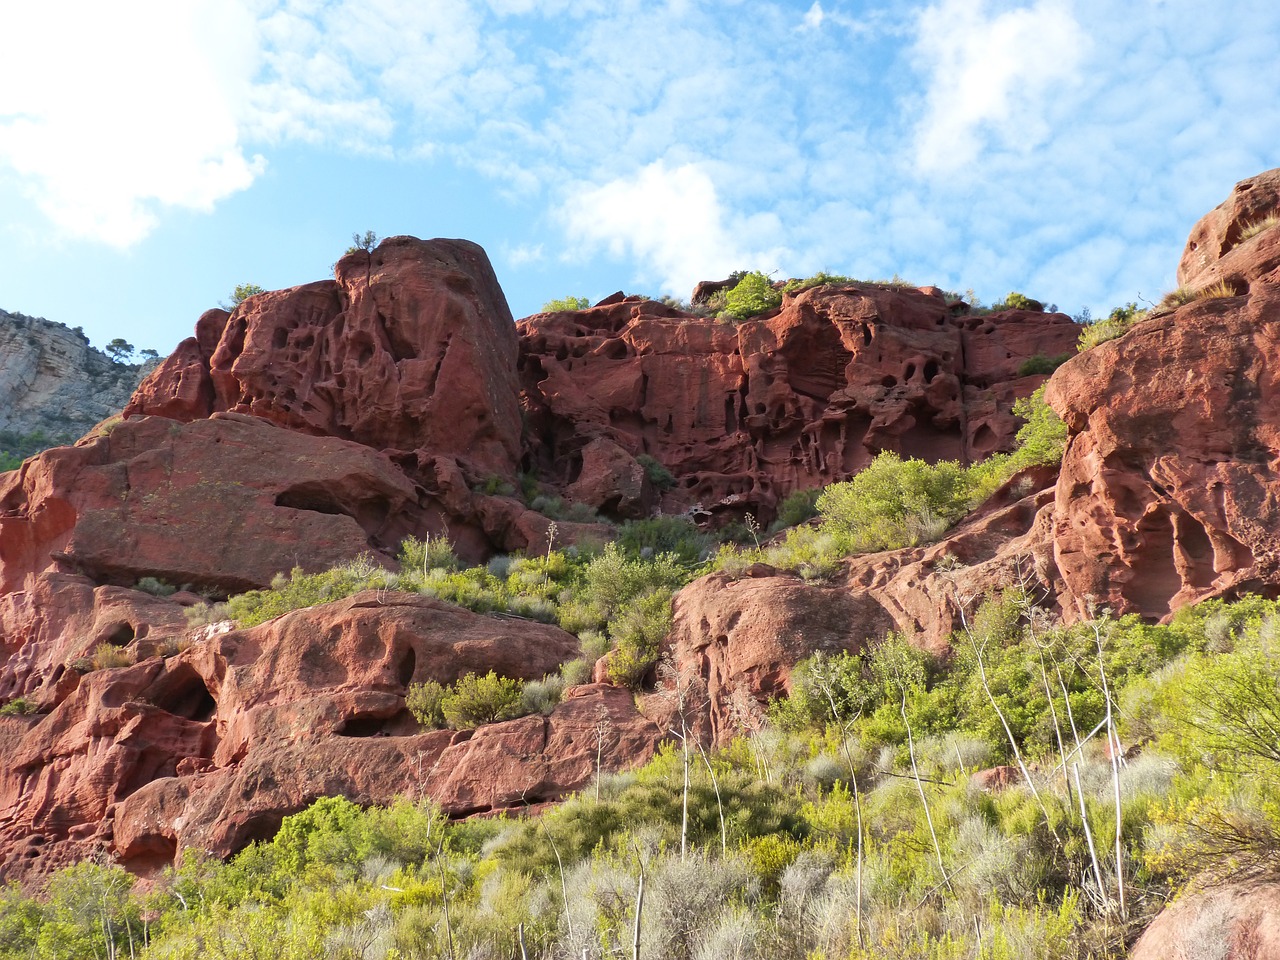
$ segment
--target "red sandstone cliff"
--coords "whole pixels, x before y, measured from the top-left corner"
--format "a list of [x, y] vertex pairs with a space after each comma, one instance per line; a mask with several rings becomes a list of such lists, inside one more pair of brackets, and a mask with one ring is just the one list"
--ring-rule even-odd
[[[190, 635], [179, 604], [131, 589], [142, 575], [224, 591], [260, 586], [297, 563], [317, 569], [368, 551], [385, 558], [404, 534], [448, 531], [466, 556], [546, 545], [548, 520], [513, 498], [475, 492], [478, 482], [526, 470], [554, 489], [620, 517], [701, 506], [715, 516], [769, 518], [781, 495], [847, 477], [879, 450], [969, 460], [1009, 445], [1017, 424], [1009, 408], [1041, 380], [1018, 375], [1027, 358], [1068, 352], [1078, 332], [1066, 317], [1020, 312], [970, 318], [935, 292], [854, 284], [801, 291], [772, 314], [734, 327], [625, 297], [578, 312], [540, 315], [513, 324], [483, 252], [469, 243], [398, 238], [340, 261], [336, 280], [253, 297], [230, 314], [214, 310], [135, 395], [116, 429], [40, 456], [0, 480], [0, 697], [28, 696], [43, 712], [0, 719], [0, 873], [16, 877], [107, 846], [135, 870], [151, 870], [188, 845], [229, 853], [324, 792], [375, 802], [419, 788], [458, 814], [554, 799], [592, 775], [596, 717], [609, 716], [615, 766], [646, 756], [661, 734], [621, 690], [581, 687], [548, 718], [526, 718], [467, 734], [417, 731], [404, 715], [406, 684], [472, 669], [535, 677], [575, 653], [574, 639], [556, 630], [488, 618], [415, 597], [367, 595], [291, 614], [250, 630]], [[723, 739], [787, 684], [793, 663], [814, 650], [856, 646], [895, 628], [939, 645], [954, 624], [957, 600], [1031, 574], [1068, 616], [1094, 601], [1156, 617], [1202, 597], [1279, 588], [1275, 416], [1277, 229], [1242, 242], [1236, 221], [1280, 200], [1280, 176], [1260, 176], [1197, 226], [1180, 274], [1189, 284], [1222, 277], [1237, 296], [1196, 301], [1068, 362], [1052, 378], [1048, 396], [1071, 430], [1061, 473], [1025, 477], [935, 545], [848, 560], [842, 577], [820, 587], [763, 567], [736, 581], [717, 574], [680, 594], [669, 648], [708, 680], [707, 732]], [[101, 642], [130, 648], [138, 664], [81, 675], [74, 662]], [[667, 466], [677, 484], [655, 491], [636, 458], [645, 453]]]

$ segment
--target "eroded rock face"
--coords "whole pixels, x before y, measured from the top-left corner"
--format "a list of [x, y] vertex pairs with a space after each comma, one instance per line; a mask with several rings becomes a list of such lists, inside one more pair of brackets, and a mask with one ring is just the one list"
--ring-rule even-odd
[[1132, 960], [1165, 960], [1209, 956], [1223, 960], [1277, 960], [1280, 956], [1280, 885], [1264, 882], [1242, 882], [1212, 888], [1184, 896], [1163, 911], [1147, 929], [1129, 954]]
[[952, 632], [961, 627], [961, 604], [970, 615], [986, 595], [1022, 584], [1052, 608], [1063, 588], [1053, 560], [1050, 536], [1053, 507], [1052, 470], [1041, 468], [1016, 477], [977, 513], [936, 544], [849, 558], [842, 576], [830, 585], [814, 584], [759, 563], [737, 578], [721, 572], [699, 579], [676, 595], [672, 629], [666, 645], [674, 666], [674, 676], [660, 678], [658, 693], [646, 699], [645, 712], [670, 729], [679, 717], [673, 694], [677, 677], [690, 686], [697, 731], [723, 745], [741, 730], [759, 727], [769, 700], [790, 691], [791, 671], [800, 660], [819, 652], [859, 651], [893, 631], [938, 654], [947, 653]]
[[448, 454], [465, 463], [478, 474], [513, 475], [520, 453], [521, 427], [515, 366], [517, 343], [513, 319], [484, 251], [472, 242], [398, 237], [383, 241], [374, 251], [349, 253], [336, 266], [336, 279], [250, 297], [231, 312], [210, 311], [201, 318], [196, 337], [186, 341], [140, 388], [124, 415], [155, 414], [188, 421], [224, 411], [255, 415], [294, 430], [350, 440], [385, 452], [412, 473], [429, 458]]
[[[393, 549], [418, 520], [418, 491], [384, 455], [361, 445], [331, 438], [308, 437], [249, 416], [224, 414], [182, 425], [159, 417], [128, 420], [109, 433], [76, 446], [52, 449], [0, 478], [0, 596], [10, 597], [33, 588], [32, 578], [50, 572], [80, 573], [96, 583], [131, 585], [144, 575], [230, 591], [266, 586], [274, 575], [298, 565], [320, 570], [369, 550]], [[15, 628], [5, 623], [4, 636], [11, 641]]]
[[57, 323], [0, 310], [0, 429], [21, 434], [43, 432], [51, 442], [75, 440], [95, 424], [118, 413], [150, 366], [117, 363], [91, 346], [83, 333]]
[[1020, 367], [1035, 355], [1054, 356], [1073, 352], [1078, 329], [1066, 316], [1018, 311], [968, 318], [938, 292], [848, 284], [810, 289], [788, 297], [775, 314], [734, 325], [683, 315], [660, 303], [630, 298], [571, 313], [540, 314], [520, 321], [522, 382], [531, 431], [531, 454], [540, 470], [568, 484], [595, 473], [593, 447], [602, 437], [633, 456], [646, 452], [667, 467], [681, 482], [661, 500], [668, 513], [699, 505], [728, 519], [749, 513], [768, 523], [783, 495], [850, 477], [882, 450], [928, 459], [974, 460], [1011, 445], [1019, 421], [1010, 413], [1013, 400], [1030, 393], [1043, 377], [1020, 377]]
[[594, 777], [598, 745], [610, 771], [647, 759], [662, 735], [636, 712], [630, 692], [602, 686], [577, 687], [549, 717], [527, 717], [471, 731], [421, 731], [405, 708], [407, 685], [430, 678], [449, 683], [468, 671], [537, 679], [577, 653], [577, 639], [554, 627], [482, 616], [417, 595], [368, 592], [338, 602], [294, 612], [249, 630], [208, 629], [182, 654], [75, 677], [75, 687], [45, 716], [0, 718], [0, 737], [9, 759], [0, 776], [0, 875], [20, 875], [30, 869], [28, 851], [38, 850], [41, 872], [107, 845], [130, 870], [153, 872], [189, 846], [228, 856], [252, 840], [271, 837], [282, 818], [321, 796], [340, 794], [362, 803], [386, 803], [400, 795], [428, 795], [454, 816], [556, 800]]
[[1280, 589], [1280, 556], [1274, 535], [1280, 524], [1280, 489], [1275, 468], [1280, 460], [1280, 386], [1275, 362], [1280, 353], [1280, 293], [1272, 283], [1257, 281], [1247, 296], [1196, 301], [1172, 313], [1141, 323], [1121, 338], [1101, 345], [1065, 364], [1052, 379], [1045, 397], [1069, 426], [1070, 436], [1057, 488], [1053, 535], [1055, 559], [1069, 594], [1069, 607], [1082, 616], [1090, 603], [1157, 619], [1203, 598]]
[[1177, 279], [1179, 286], [1198, 289], [1223, 280], [1238, 293], [1244, 293], [1253, 282], [1273, 272], [1280, 264], [1280, 225], [1273, 225], [1259, 232], [1253, 233], [1271, 218], [1280, 217], [1280, 168], [1240, 181], [1225, 202], [1204, 216], [1193, 228], [1178, 266]]

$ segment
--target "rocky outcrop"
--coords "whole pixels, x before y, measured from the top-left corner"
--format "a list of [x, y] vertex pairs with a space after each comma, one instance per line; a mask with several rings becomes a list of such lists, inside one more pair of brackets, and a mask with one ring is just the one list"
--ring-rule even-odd
[[1280, 267], [1280, 196], [1280, 169], [1271, 170], [1237, 183], [1228, 199], [1200, 219], [1192, 230], [1178, 266], [1177, 279], [1179, 286], [1197, 290], [1218, 282], [1224, 282], [1237, 293], [1243, 293], [1253, 283]]
[[1073, 352], [1079, 328], [1065, 315], [1017, 311], [971, 317], [936, 291], [850, 283], [813, 288], [787, 297], [775, 313], [734, 325], [684, 314], [655, 301], [627, 298], [572, 313], [539, 314], [521, 321], [521, 373], [529, 424], [529, 456], [539, 472], [569, 486], [596, 474], [601, 439], [633, 457], [648, 453], [680, 480], [660, 501], [668, 513], [698, 505], [725, 520], [750, 514], [767, 524], [784, 495], [850, 477], [884, 449], [909, 457], [972, 461], [1010, 446], [1019, 423], [1010, 407], [1040, 384], [1043, 375], [1022, 375], [1027, 360]]
[[1170, 960], [1174, 958], [1213, 957], [1222, 960], [1277, 960], [1280, 956], [1280, 886], [1272, 882], [1239, 882], [1188, 894], [1164, 910], [1147, 929], [1129, 954], [1131, 960]]
[[737, 577], [721, 572], [699, 579], [676, 595], [672, 628], [665, 645], [675, 672], [660, 683], [661, 691], [646, 704], [646, 712], [671, 727], [672, 695], [677, 677], [697, 689], [691, 700], [699, 732], [724, 745], [742, 730], [760, 726], [769, 700], [789, 691], [792, 668], [813, 653], [856, 652], [894, 631], [939, 654], [947, 653], [952, 632], [961, 627], [960, 607], [970, 613], [988, 594], [1024, 583], [1051, 606], [1064, 589], [1054, 563], [1050, 538], [1054, 502], [1051, 469], [1041, 468], [1014, 478], [977, 513], [935, 544], [846, 559], [843, 574], [831, 584], [814, 584], [759, 563]]
[[[1235, 257], [1239, 295], [1200, 299], [1136, 325], [1122, 338], [1102, 344], [1066, 363], [1051, 380], [1045, 397], [1068, 425], [1070, 436], [1057, 487], [1052, 536], [1056, 561], [1066, 588], [1065, 605], [1080, 616], [1093, 604], [1157, 619], [1204, 598], [1280, 590], [1280, 557], [1274, 536], [1280, 522], [1280, 489], [1274, 468], [1280, 457], [1280, 384], [1274, 371], [1280, 352], [1279, 260], [1272, 261], [1272, 246], [1280, 240], [1280, 230], [1273, 228], [1217, 263]], [[1202, 221], [1188, 246], [1183, 265], [1205, 249]], [[1220, 208], [1206, 220], [1234, 222]], [[1257, 179], [1274, 184], [1278, 178], [1268, 175]]]
[[118, 414], [149, 367], [114, 362], [105, 354], [91, 347], [83, 332], [53, 322], [0, 310], [0, 430], [20, 435], [42, 433], [51, 442], [71, 442], [104, 419]]
[[513, 476], [520, 453], [521, 425], [515, 367], [517, 343], [511, 314], [484, 251], [472, 242], [398, 237], [383, 241], [375, 250], [351, 252], [335, 265], [335, 279], [249, 297], [231, 312], [211, 311], [202, 316], [195, 337], [184, 342], [144, 384], [125, 410], [125, 417], [151, 414], [189, 421], [225, 411], [252, 415], [300, 432], [341, 438], [383, 451], [413, 475], [435, 457], [450, 456], [466, 464], [475, 475]]
[[527, 717], [471, 731], [421, 731], [404, 706], [407, 686], [429, 678], [449, 683], [468, 671], [536, 679], [577, 653], [577, 639], [551, 626], [482, 616], [417, 595], [368, 592], [334, 603], [297, 611], [251, 629], [205, 628], [182, 653], [146, 659], [131, 667], [68, 674], [68, 688], [47, 714], [0, 719], [7, 761], [0, 775], [0, 874], [22, 874], [29, 851], [37, 851], [42, 871], [106, 846], [136, 872], [152, 872], [189, 846], [225, 855], [273, 834], [281, 819], [320, 796], [341, 794], [363, 803], [386, 803], [400, 795], [429, 795], [453, 816], [522, 807], [560, 798], [595, 775], [598, 747], [606, 770], [646, 760], [661, 737], [656, 728], [636, 712], [630, 693], [611, 687], [578, 687], [548, 716]]

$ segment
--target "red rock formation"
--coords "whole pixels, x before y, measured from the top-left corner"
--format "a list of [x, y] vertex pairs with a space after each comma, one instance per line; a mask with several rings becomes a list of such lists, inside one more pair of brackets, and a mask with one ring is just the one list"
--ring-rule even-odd
[[1238, 293], [1243, 293], [1253, 282], [1280, 268], [1280, 231], [1275, 224], [1247, 238], [1245, 234], [1280, 216], [1280, 169], [1268, 171], [1238, 183], [1227, 200], [1204, 216], [1192, 230], [1178, 266], [1177, 281], [1181, 287], [1199, 289], [1223, 280]]
[[[1157, 619], [1203, 598], [1280, 589], [1280, 556], [1274, 535], [1280, 524], [1280, 490], [1276, 471], [1280, 458], [1280, 381], [1276, 373], [1280, 336], [1274, 321], [1280, 316], [1279, 270], [1273, 268], [1249, 281], [1248, 292], [1236, 297], [1202, 299], [1134, 326], [1124, 337], [1103, 344], [1068, 362], [1052, 377], [1045, 397], [1068, 425], [1070, 436], [1058, 483], [1053, 535], [1055, 557], [1069, 595], [1068, 606], [1082, 616], [1091, 602]], [[1250, 248], [1257, 257], [1269, 257], [1265, 243]]]
[[480, 474], [513, 475], [520, 452], [520, 421], [514, 365], [517, 343], [510, 311], [483, 249], [467, 241], [397, 237], [383, 241], [373, 252], [351, 252], [336, 264], [336, 279], [250, 297], [231, 312], [209, 311], [201, 319], [196, 338], [184, 342], [140, 388], [124, 415], [156, 414], [182, 420], [198, 419], [220, 410], [251, 414], [299, 431], [351, 440], [384, 451], [412, 471], [432, 457], [449, 454]]
[[1239, 882], [1186, 895], [1164, 910], [1147, 929], [1129, 954], [1131, 960], [1169, 960], [1173, 958], [1210, 956], [1224, 960], [1278, 960], [1280, 956], [1280, 885], [1268, 882]]
[[187, 650], [166, 660], [156, 657], [130, 667], [70, 675], [71, 688], [47, 716], [0, 718], [7, 760], [0, 781], [0, 874], [23, 874], [28, 851], [39, 849], [39, 870], [48, 870], [106, 843], [129, 868], [149, 873], [189, 846], [226, 856], [253, 840], [271, 836], [282, 818], [322, 795], [342, 794], [364, 803], [388, 802], [398, 795], [427, 795], [454, 816], [554, 800], [585, 784], [595, 773], [598, 722], [606, 718], [605, 768], [614, 769], [647, 759], [661, 736], [653, 724], [638, 715], [629, 692], [609, 687], [577, 687], [549, 717], [528, 717], [469, 732], [419, 731], [403, 703], [408, 684], [432, 678], [448, 683], [468, 671], [538, 678], [578, 652], [577, 639], [554, 627], [482, 616], [422, 596], [368, 592], [332, 604], [296, 611], [249, 630], [208, 631]]
[[[742, 729], [758, 727], [768, 700], [790, 690], [791, 670], [798, 661], [817, 652], [856, 651], [894, 631], [939, 654], [947, 650], [951, 633], [960, 627], [960, 603], [970, 613], [990, 593], [1027, 582], [1050, 607], [1062, 591], [1049, 540], [1053, 507], [1052, 470], [1041, 468], [1013, 479], [981, 510], [936, 544], [849, 558], [842, 578], [832, 585], [811, 584], [761, 564], [748, 569], [740, 579], [721, 572], [699, 579], [676, 595], [672, 629], [666, 644], [678, 676], [701, 679], [694, 699], [700, 730], [723, 745]], [[671, 678], [666, 679], [644, 709], [666, 727], [672, 726]], [[1020, 497], [1018, 492], [1029, 484], [1042, 490]]]
[[979, 317], [958, 316], [940, 294], [862, 284], [817, 287], [786, 298], [779, 312], [735, 325], [680, 314], [660, 303], [631, 298], [578, 312], [535, 315], [519, 322], [524, 399], [533, 435], [531, 454], [540, 471], [568, 484], [596, 472], [587, 451], [603, 437], [632, 455], [651, 454], [679, 478], [679, 485], [662, 499], [664, 510], [677, 512], [695, 504], [739, 518], [748, 511], [766, 523], [785, 494], [847, 478], [883, 449], [922, 458], [974, 460], [1010, 445], [1019, 422], [1010, 412], [1014, 399], [1029, 394], [1042, 378], [1018, 376], [1021, 365], [1033, 356], [1072, 353], [1079, 329], [1064, 315], [1015, 311]]

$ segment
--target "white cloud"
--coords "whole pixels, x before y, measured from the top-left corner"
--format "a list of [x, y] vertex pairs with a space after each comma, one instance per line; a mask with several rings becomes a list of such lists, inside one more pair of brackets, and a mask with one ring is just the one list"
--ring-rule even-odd
[[924, 115], [916, 131], [915, 156], [918, 169], [925, 175], [947, 173], [971, 164], [978, 158], [987, 137], [996, 137], [1003, 147], [1031, 147], [1043, 141], [1051, 132], [1044, 113], [1063, 86], [1073, 82], [1090, 41], [1064, 0], [1040, 0], [1031, 6], [988, 16], [986, 0], [946, 0], [919, 13], [916, 58], [930, 74]]
[[19, 5], [6, 12], [5, 32], [11, 40], [0, 63], [0, 165], [11, 167], [28, 196], [63, 233], [127, 247], [148, 233], [165, 207], [208, 210], [218, 201], [249, 186], [265, 167], [264, 159], [245, 150], [240, 134], [241, 112], [256, 59], [252, 18], [243, 6], [224, 0], [195, 0], [191, 3], [139, 0], [124, 7], [89, 1], [42, 6]]
[[588, 251], [603, 246], [616, 258], [631, 257], [641, 260], [666, 292], [684, 295], [701, 279], [720, 278], [734, 269], [752, 265], [774, 270], [787, 255], [786, 251], [757, 242], [770, 234], [777, 235], [779, 224], [774, 216], [734, 217], [723, 209], [713, 180], [701, 164], [688, 163], [670, 168], [660, 159], [645, 166], [634, 175], [618, 178], [597, 186], [582, 186], [567, 202], [562, 215], [569, 237]]

